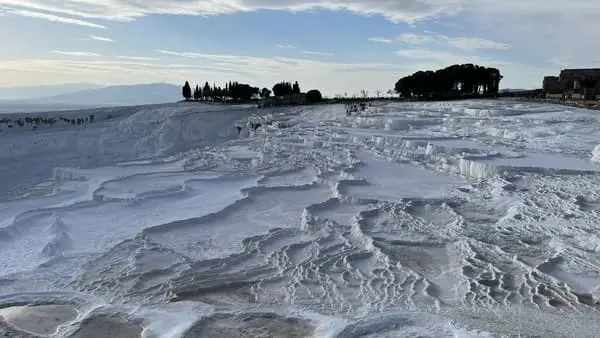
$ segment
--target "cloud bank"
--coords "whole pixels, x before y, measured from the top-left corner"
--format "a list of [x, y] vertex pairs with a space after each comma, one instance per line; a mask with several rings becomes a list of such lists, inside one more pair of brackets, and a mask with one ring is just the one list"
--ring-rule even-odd
[[440, 34], [436, 35], [418, 34], [410, 33], [404, 33], [395, 39], [382, 37], [370, 38], [367, 40], [374, 42], [390, 44], [401, 43], [405, 44], [421, 46], [429, 44], [434, 44], [451, 46], [462, 50], [469, 51], [484, 49], [507, 50], [512, 48], [511, 44], [494, 41], [478, 37], [451, 37]]
[[[13, 15], [33, 18], [62, 23], [82, 26], [101, 29], [107, 29], [107, 27], [103, 25], [98, 24], [83, 20], [76, 19], [50, 14], [45, 13], [26, 10], [9, 9], [4, 11], [1, 13], [8, 15]], [[3, 0], [0, 0], [1, 5]]]
[[371, 90], [379, 89], [384, 90], [392, 88], [399, 75], [411, 71], [408, 67], [384, 63], [350, 63], [334, 62], [297, 58], [275, 57], [254, 57], [239, 55], [213, 54], [194, 52], [161, 50], [156, 52], [163, 56], [158, 60], [152, 57], [119, 56], [115, 58], [80, 58], [84, 56], [92, 56], [92, 53], [55, 51], [71, 58], [60, 60], [36, 59], [10, 61], [0, 63], [0, 72], [4, 75], [0, 80], [0, 85], [53, 84], [58, 75], [64, 83], [80, 81], [82, 77], [104, 84], [119, 84], [161, 82], [179, 83], [186, 80], [196, 83], [212, 82], [219, 83], [229, 80], [236, 80], [270, 88], [275, 83], [283, 79], [298, 80], [304, 90], [318, 88], [326, 95], [342, 94], [346, 91], [350, 95], [357, 94], [364, 88]]
[[53, 50], [52, 53], [57, 54], [72, 56], [87, 57], [99, 57], [100, 55], [96, 53], [90, 52], [71, 51], [67, 51]]
[[[194, 15], [210, 16], [264, 10], [301, 11], [323, 10], [334, 11], [348, 11], [359, 15], [383, 17], [393, 23], [417, 24], [426, 21], [439, 24], [440, 33], [406, 33], [400, 36], [387, 36], [383, 34], [369, 38], [370, 42], [394, 46], [396, 56], [405, 62], [401, 67], [395, 66], [392, 77], [397, 77], [399, 72], [411, 72], [424, 65], [426, 69], [434, 68], [438, 63], [454, 60], [478, 60], [503, 63], [488, 57], [492, 53], [510, 53], [512, 60], [519, 59], [518, 63], [506, 64], [503, 72], [518, 79], [528, 76], [527, 84], [532, 82], [531, 78], [559, 72], [560, 67], [575, 67], [598, 66], [600, 50], [596, 40], [600, 33], [600, 0], [555, 0], [537, 1], [507, 0], [503, 1], [481, 0], [404, 0], [400, 1], [380, 0], [277, 0], [109, 0], [105, 1], [87, 0], [0, 0], [0, 15], [11, 16], [20, 16], [96, 29], [109, 29], [112, 21], [130, 22], [142, 17], [157, 14]], [[290, 61], [273, 58], [265, 58], [259, 62], [251, 58], [239, 56], [257, 68], [247, 72], [266, 78], [276, 72], [265, 65], [275, 62], [283, 64]], [[182, 57], [192, 60], [204, 60], [209, 54], [181, 51], [160, 54], [167, 57]], [[227, 68], [236, 61], [223, 56], [213, 59], [211, 66]], [[325, 68], [328, 75], [332, 71], [340, 71], [332, 61]], [[282, 44], [276, 47], [292, 50], [295, 46]], [[383, 72], [378, 65], [376, 72], [380, 77]], [[93, 56], [90, 54], [73, 54], [69, 56]], [[297, 67], [302, 70], [305, 64], [301, 62]], [[320, 77], [315, 70], [310, 75]], [[345, 66], [359, 67], [353, 63]], [[419, 26], [413, 26], [415, 32]], [[503, 84], [509, 79], [507, 75]]]
[[115, 40], [109, 38], [97, 36], [95, 35], [88, 35], [89, 38], [93, 40], [104, 42], [115, 42]]

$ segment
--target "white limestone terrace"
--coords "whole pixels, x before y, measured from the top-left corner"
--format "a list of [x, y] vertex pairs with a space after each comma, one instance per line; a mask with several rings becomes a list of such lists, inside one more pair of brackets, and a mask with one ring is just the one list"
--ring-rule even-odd
[[[597, 333], [600, 304], [600, 191], [600, 130], [597, 112], [556, 106], [496, 101], [469, 101], [434, 103], [378, 103], [357, 115], [347, 116], [342, 105], [262, 109], [247, 106], [215, 106], [182, 104], [93, 110], [98, 121], [78, 126], [46, 126], [36, 129], [0, 128], [0, 335], [34, 337], [116, 337], [525, 337], [594, 337]], [[88, 116], [90, 111], [72, 111], [71, 116]]]

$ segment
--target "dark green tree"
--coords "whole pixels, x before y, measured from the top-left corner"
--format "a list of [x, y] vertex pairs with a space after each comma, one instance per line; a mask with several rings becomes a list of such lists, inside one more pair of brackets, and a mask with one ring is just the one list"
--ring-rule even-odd
[[411, 75], [403, 77], [397, 81], [394, 87], [395, 92], [404, 97], [431, 98], [443, 98], [467, 96], [488, 95], [495, 95], [498, 93], [499, 83], [502, 77], [498, 69], [494, 68], [488, 68], [471, 64], [463, 64], [461, 65], [453, 65], [446, 68], [434, 71], [419, 71]]
[[260, 91], [258, 87], [254, 87], [248, 84], [242, 84], [237, 82], [233, 82], [230, 87], [231, 97], [236, 100], [248, 101], [252, 99], [253, 95], [258, 95]]
[[309, 90], [306, 94], [306, 99], [308, 103], [317, 103], [321, 101], [322, 101], [322, 95], [320, 91], [315, 89], [311, 89], [313, 90]]
[[199, 100], [201, 97], [201, 91], [198, 85], [197, 84], [194, 90], [193, 96], [194, 100]]
[[283, 96], [288, 95], [293, 93], [293, 87], [291, 83], [283, 81], [274, 85], [272, 89], [274, 97], [275, 96]]
[[292, 93], [296, 94], [297, 92], [297, 94], [301, 93], [301, 91], [299, 85], [297, 81], [295, 81], [293, 85], [292, 92]]
[[260, 91], [260, 96], [263, 98], [267, 98], [271, 96], [271, 90], [270, 90], [266, 88], [262, 88], [261, 93]]
[[209, 82], [205, 82], [205, 85], [203, 86], [202, 93], [203, 98], [206, 100], [211, 97], [211, 89], [209, 84], [207, 83]]
[[182, 94], [185, 99], [190, 99], [192, 96], [191, 88], [188, 81], [186, 81], [182, 89]]
[[211, 93], [210, 98], [214, 101], [215, 101], [218, 94], [217, 89], [217, 87], [215, 83], [213, 83], [210, 93]]

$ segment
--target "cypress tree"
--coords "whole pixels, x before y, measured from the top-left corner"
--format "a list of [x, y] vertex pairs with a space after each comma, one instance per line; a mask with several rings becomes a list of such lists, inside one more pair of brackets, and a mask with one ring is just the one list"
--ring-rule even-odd
[[191, 88], [188, 81], [186, 81], [182, 89], [182, 94], [185, 99], [190, 99], [192, 95], [191, 90]]

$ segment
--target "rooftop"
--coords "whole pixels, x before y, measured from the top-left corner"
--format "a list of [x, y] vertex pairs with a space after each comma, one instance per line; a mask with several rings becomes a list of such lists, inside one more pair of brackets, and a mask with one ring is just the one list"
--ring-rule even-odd
[[600, 72], [600, 68], [582, 68], [578, 69], [564, 69], [560, 72], [587, 72], [591, 71], [596, 72]]

